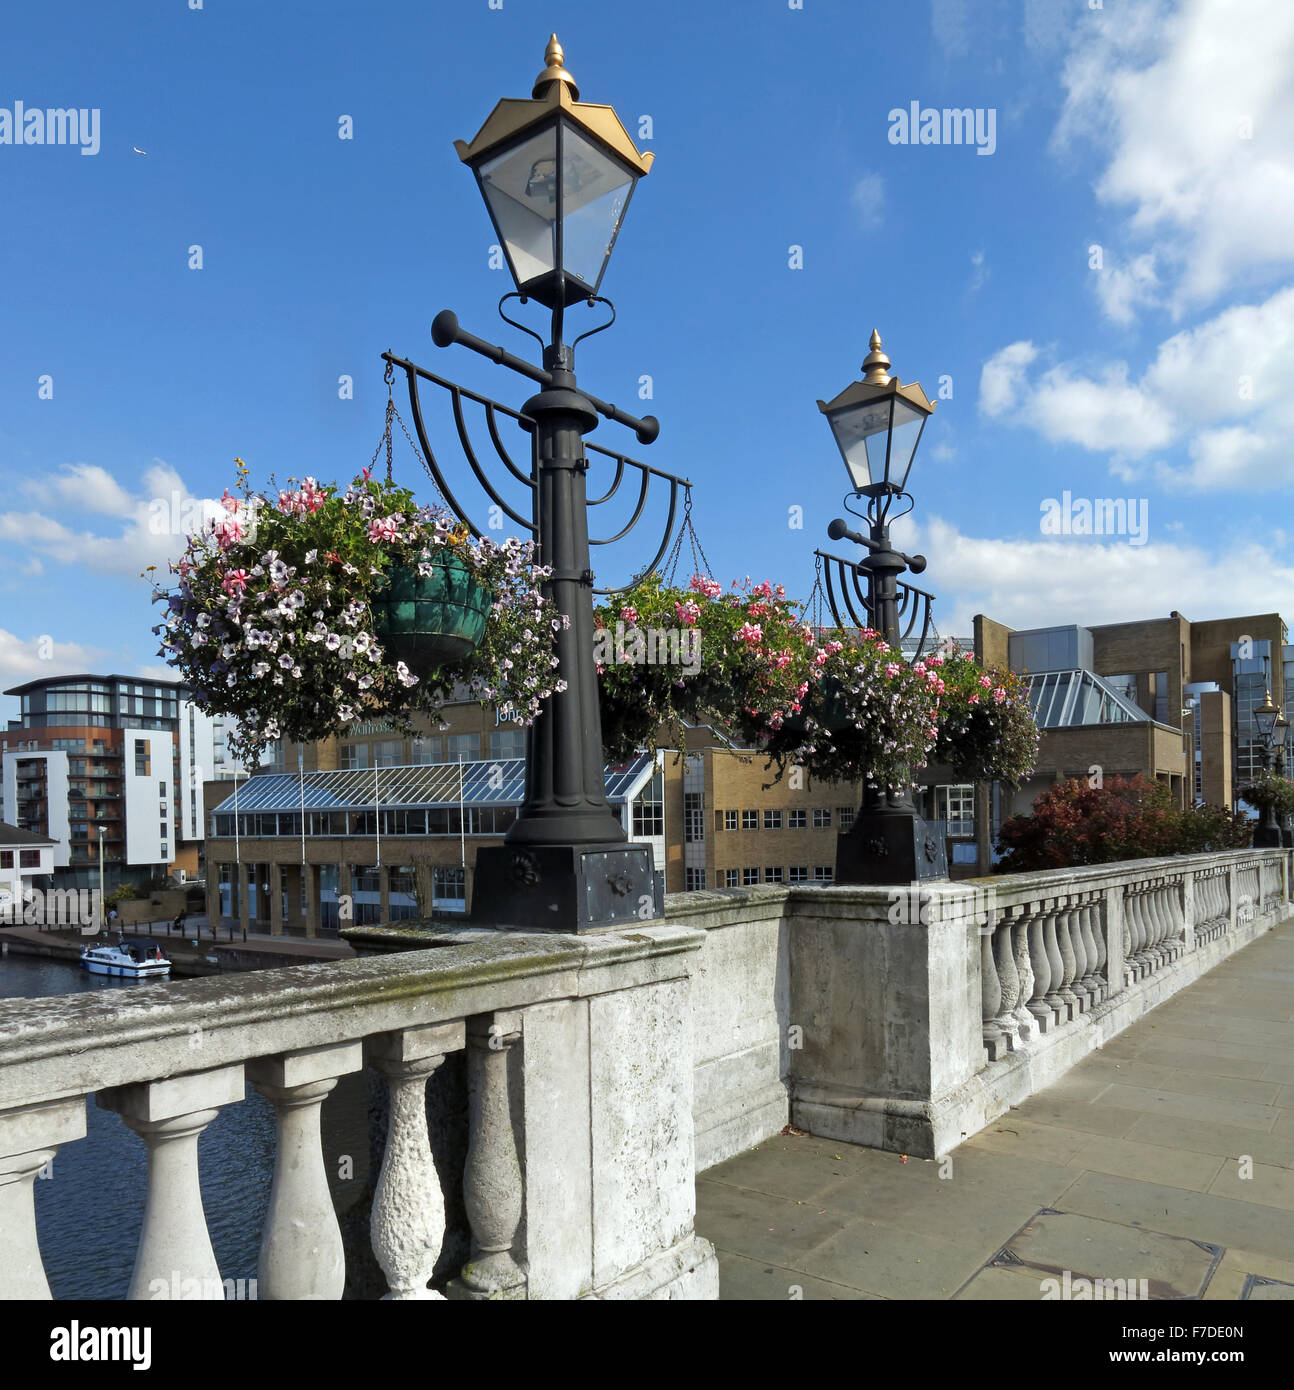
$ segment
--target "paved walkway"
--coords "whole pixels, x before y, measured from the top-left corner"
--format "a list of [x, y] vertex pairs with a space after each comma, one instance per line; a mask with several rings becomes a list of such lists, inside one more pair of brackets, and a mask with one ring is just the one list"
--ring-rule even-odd
[[705, 1172], [698, 1179], [698, 1228], [720, 1251], [721, 1298], [753, 1300], [822, 1299], [1041, 1299], [1045, 1279], [1105, 1279], [1146, 1280], [1149, 1298], [1294, 1299], [1294, 922], [1291, 918], [1155, 1010], [1062, 1078], [957, 1148], [943, 1164], [787, 1133]]

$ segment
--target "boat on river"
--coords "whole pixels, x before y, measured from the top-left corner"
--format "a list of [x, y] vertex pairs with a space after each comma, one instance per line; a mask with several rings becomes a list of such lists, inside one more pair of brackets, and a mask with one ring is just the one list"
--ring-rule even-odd
[[83, 949], [80, 957], [81, 963], [90, 973], [138, 979], [159, 977], [164, 978], [169, 974], [171, 963], [158, 943], [150, 940], [139, 940], [113, 945], [90, 946]]

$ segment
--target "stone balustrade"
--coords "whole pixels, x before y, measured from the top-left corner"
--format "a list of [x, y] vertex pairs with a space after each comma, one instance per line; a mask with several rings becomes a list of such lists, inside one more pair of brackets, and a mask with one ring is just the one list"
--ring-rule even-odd
[[[119, 1116], [147, 1147], [148, 1183], [131, 1296], [191, 1287], [222, 1296], [198, 1187], [198, 1138], [224, 1106], [242, 1103], [249, 1083], [276, 1108], [276, 1159], [257, 1276], [259, 1297], [336, 1299], [351, 1281], [355, 1256], [334, 1210], [320, 1147], [320, 1115], [338, 1081], [360, 1071], [385, 1092], [385, 1134], [376, 1126], [369, 1244], [390, 1300], [716, 1297], [716, 1257], [693, 1231], [695, 1173], [794, 1124], [817, 1135], [924, 1156], [941, 1156], [1290, 913], [1290, 854], [1280, 850], [1247, 850], [934, 884], [887, 887], [772, 887], [670, 896], [665, 922], [577, 937], [450, 930], [421, 937], [410, 925], [362, 931], [401, 954], [49, 999], [7, 1001], [0, 1022], [0, 1298], [48, 1296], [33, 1210], [33, 1178], [59, 1149], [85, 1136], [87, 1096]], [[466, 1104], [436, 1110], [427, 1083], [465, 1070]]]
[[[260, 1245], [257, 1295], [269, 1299], [338, 1299], [347, 1278], [344, 1245], [321, 1151], [320, 1111], [339, 1079], [370, 1065], [386, 1085], [389, 1115], [371, 1211], [371, 1245], [392, 1299], [715, 1298], [718, 1270], [712, 1247], [695, 1236], [691, 1054], [678, 1040], [691, 1035], [690, 968], [703, 935], [658, 923], [634, 932], [581, 937], [474, 933], [434, 950], [57, 998], [7, 1001], [0, 1025], [0, 1299], [49, 1297], [34, 1218], [33, 1178], [58, 1149], [85, 1136], [87, 1096], [119, 1116], [148, 1149], [143, 1224], [128, 1297], [224, 1297], [200, 1196], [198, 1138], [224, 1107], [243, 1103], [249, 1083], [276, 1108], [277, 1143], [269, 1207]], [[465, 1052], [468, 1091], [466, 1157], [460, 1176], [439, 1171], [437, 1138], [428, 1128], [427, 1081], [453, 1055]], [[429, 1287], [446, 1235], [446, 1184], [459, 1182], [471, 1232], [471, 1258], [441, 1290]]]
[[1116, 1035], [1122, 1029], [1290, 913], [1289, 853], [1279, 850], [1242, 850], [921, 885], [775, 889], [683, 895], [669, 900], [669, 920], [707, 932], [696, 982], [698, 1168], [706, 1168], [776, 1132], [788, 1121], [814, 1134], [928, 1157], [941, 1155]]

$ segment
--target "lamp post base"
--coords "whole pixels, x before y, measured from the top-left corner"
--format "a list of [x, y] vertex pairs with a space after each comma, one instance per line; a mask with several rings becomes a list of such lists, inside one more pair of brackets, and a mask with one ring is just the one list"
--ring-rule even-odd
[[1282, 844], [1282, 833], [1280, 827], [1274, 824], [1261, 823], [1253, 831], [1253, 848], [1280, 848]]
[[944, 828], [939, 822], [928, 822], [914, 810], [879, 809], [860, 811], [851, 830], [838, 835], [835, 878], [836, 884], [900, 884], [948, 877]]
[[472, 925], [521, 930], [544, 930], [566, 933], [637, 923], [660, 917], [664, 907], [657, 889], [650, 846], [620, 843], [548, 846], [489, 846], [477, 850], [471, 916]]

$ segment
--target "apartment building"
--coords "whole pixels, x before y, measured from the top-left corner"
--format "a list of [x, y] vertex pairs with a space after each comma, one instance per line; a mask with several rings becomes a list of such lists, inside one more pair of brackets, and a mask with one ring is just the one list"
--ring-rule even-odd
[[31, 681], [4, 692], [20, 700], [20, 715], [0, 737], [1, 814], [22, 829], [53, 841], [53, 886], [63, 888], [98, 887], [101, 845], [105, 886], [171, 873], [200, 876], [203, 833], [203, 782], [233, 777], [236, 768], [225, 746], [226, 721], [207, 715], [187, 698], [187, 689], [180, 683], [115, 675], [77, 674]]

